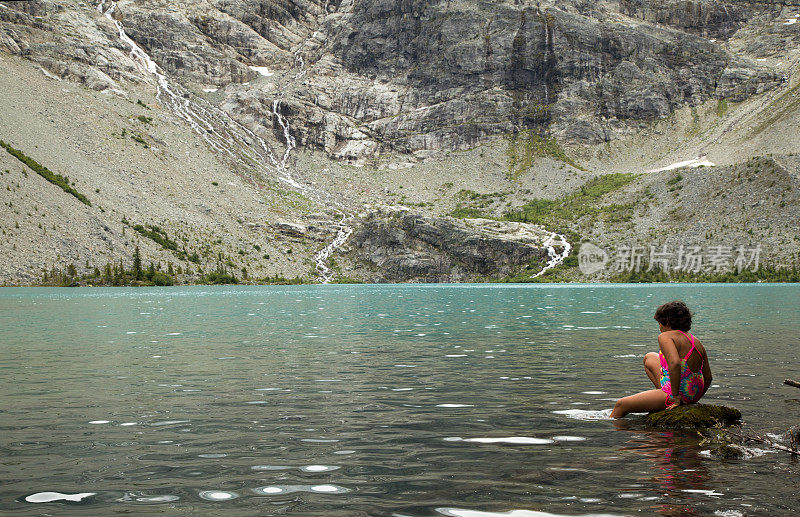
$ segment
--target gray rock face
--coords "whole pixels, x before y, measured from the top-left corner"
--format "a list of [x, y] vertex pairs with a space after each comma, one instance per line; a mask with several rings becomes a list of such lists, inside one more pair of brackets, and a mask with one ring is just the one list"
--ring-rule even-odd
[[[638, 122], [662, 118], [684, 103], [694, 105], [709, 98], [754, 93], [753, 83], [768, 87], [780, 80], [775, 73], [738, 60], [713, 43], [685, 33], [621, 19], [615, 13], [587, 11], [579, 3], [563, 2], [533, 6], [516, 2], [461, 4], [448, 2], [402, 3], [367, 1], [357, 4], [349, 18], [350, 31], [341, 31], [332, 48], [349, 72], [399, 85], [401, 110], [390, 118], [365, 121], [387, 146], [403, 150], [469, 147], [489, 135], [525, 128], [551, 128], [564, 139], [597, 141], [611, 139], [626, 131], [625, 120], [637, 128]], [[710, 16], [702, 20], [710, 27], [728, 27], [728, 21]]]
[[541, 243], [546, 232], [538, 233], [522, 223], [499, 223], [494, 221], [476, 220], [460, 221], [442, 218], [432, 218], [406, 211], [384, 210], [370, 213], [359, 222], [349, 240], [346, 257], [374, 271], [366, 280], [372, 282], [447, 282], [468, 281], [488, 277], [501, 277], [514, 273], [532, 262], [538, 262], [548, 255]]
[[[119, 16], [129, 36], [147, 51], [154, 60], [170, 75], [195, 83], [221, 86], [226, 84], [246, 82], [257, 74], [248, 68], [248, 64], [256, 65], [269, 60], [268, 56], [273, 49], [267, 47], [263, 39], [251, 30], [224, 18], [211, 17], [201, 12], [166, 12], [146, 8], [135, 8], [131, 5]], [[208, 34], [215, 34], [214, 44], [208, 45]]]
[[653, 23], [668, 25], [682, 30], [689, 31], [707, 37], [727, 39], [735, 33], [740, 27], [754, 12], [764, 10], [768, 3], [762, 3], [727, 1], [722, 2], [711, 0], [620, 0], [620, 9], [626, 15]]
[[[550, 133], [567, 142], [594, 143], [616, 139], [687, 104], [695, 105], [713, 97], [740, 100], [773, 87], [784, 79], [755, 61], [739, 58], [706, 38], [727, 38], [763, 7], [735, 1], [623, 0], [618, 4], [579, 0], [532, 2], [506, 0], [472, 2], [388, 0], [257, 0], [220, 0], [173, 3], [121, 0], [114, 13], [129, 34], [168, 73], [196, 91], [209, 84], [224, 89], [223, 108], [258, 133], [284, 140], [272, 110], [276, 97], [299, 145], [318, 147], [338, 159], [360, 161], [386, 151], [411, 153], [470, 148], [496, 135], [527, 129]], [[38, 61], [48, 72], [100, 89], [123, 89], [119, 81], [151, 81], [129, 55], [112, 25], [93, 6], [74, 1], [38, 0], [34, 2], [7, 2], [0, 10], [0, 49]], [[267, 67], [274, 75], [264, 78], [250, 67]]]

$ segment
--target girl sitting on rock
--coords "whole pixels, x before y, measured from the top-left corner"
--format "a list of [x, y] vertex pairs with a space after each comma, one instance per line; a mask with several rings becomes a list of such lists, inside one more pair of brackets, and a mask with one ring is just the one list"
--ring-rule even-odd
[[[690, 330], [692, 316], [687, 306], [682, 301], [673, 301], [660, 306], [656, 311], [654, 318], [659, 324], [660, 332], [658, 340], [660, 350], [658, 354], [652, 352], [645, 354], [644, 363], [646, 373], [656, 388], [617, 400], [610, 418], [620, 418], [631, 412], [654, 412], [696, 402], [705, 394], [712, 380], [712, 376], [706, 351], [702, 343], [693, 336], [686, 333]], [[670, 379], [680, 379], [673, 384]]]

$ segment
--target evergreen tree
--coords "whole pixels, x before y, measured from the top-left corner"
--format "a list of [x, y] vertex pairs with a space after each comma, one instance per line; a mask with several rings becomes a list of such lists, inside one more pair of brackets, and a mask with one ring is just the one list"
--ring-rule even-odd
[[133, 256], [133, 273], [136, 280], [142, 280], [142, 267], [141, 260], [140, 251], [138, 246], [136, 246]]

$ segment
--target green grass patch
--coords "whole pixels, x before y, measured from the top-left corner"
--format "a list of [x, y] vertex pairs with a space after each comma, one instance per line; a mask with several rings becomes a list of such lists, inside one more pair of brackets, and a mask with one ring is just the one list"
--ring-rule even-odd
[[760, 134], [773, 124], [788, 118], [800, 108], [800, 84], [797, 84], [783, 93], [776, 99], [771, 102], [767, 111], [770, 115], [759, 124], [752, 129], [751, 138]]
[[456, 218], [464, 219], [465, 218], [487, 218], [487, 215], [481, 210], [476, 208], [470, 207], [466, 207], [460, 206], [450, 212], [449, 216]]
[[277, 274], [273, 276], [264, 277], [257, 280], [257, 283], [263, 285], [300, 285], [309, 283], [307, 280], [301, 277], [287, 278], [283, 276]]
[[[200, 258], [197, 252], [189, 253], [185, 248], [179, 248], [177, 242], [169, 238], [166, 232], [158, 226], [154, 225], [136, 225], [130, 226], [141, 235], [150, 239], [162, 246], [163, 248], [173, 252], [178, 259], [200, 264]], [[130, 222], [123, 218], [122, 222], [127, 225]]]
[[202, 277], [200, 283], [207, 284], [223, 285], [224, 284], [238, 284], [239, 280], [232, 274], [228, 272], [224, 265], [219, 264], [216, 270], [208, 273]]
[[353, 278], [346, 275], [340, 275], [342, 274], [336, 276], [334, 280], [330, 283], [337, 284], [363, 284], [364, 282]]
[[579, 265], [577, 252], [574, 250], [560, 264], [546, 271], [540, 276], [533, 278], [533, 276], [541, 270], [546, 263], [545, 259], [531, 261], [528, 265], [521, 269], [515, 274], [498, 279], [490, 279], [489, 281], [493, 283], [552, 283], [567, 282], [575, 278], [575, 271]]
[[90, 207], [91, 203], [86, 196], [76, 190], [70, 185], [67, 177], [54, 173], [47, 168], [10, 145], [0, 140], [0, 145], [10, 154], [22, 162], [35, 172], [51, 183], [59, 187], [67, 193], [73, 196], [81, 202]]
[[149, 144], [146, 141], [141, 135], [137, 134], [131, 134], [131, 139], [143, 145], [145, 149], [146, 148], [149, 148]]
[[491, 218], [483, 209], [489, 208], [494, 203], [504, 201], [510, 193], [506, 192], [479, 193], [472, 190], [462, 189], [455, 195], [459, 202], [457, 206], [449, 215], [458, 218]]
[[677, 175], [673, 177], [666, 182], [666, 185], [671, 186], [675, 185], [683, 179], [683, 177], [681, 174], [677, 174]]
[[38, 285], [67, 287], [90, 286], [172, 286], [177, 282], [171, 267], [167, 272], [160, 271], [151, 261], [149, 268], [142, 268], [140, 259], [135, 258], [131, 268], [127, 269], [121, 260], [117, 262], [108, 262], [102, 269], [98, 267], [90, 268], [87, 260], [86, 273], [80, 273], [74, 264], [70, 264], [63, 268], [54, 266], [49, 270], [44, 270], [41, 280]]
[[540, 135], [535, 130], [525, 130], [507, 137], [508, 143], [507, 151], [508, 167], [508, 178], [512, 180], [531, 167], [537, 158], [544, 157], [549, 157], [581, 170], [586, 170], [579, 164], [567, 156], [555, 138]]
[[800, 269], [796, 266], [779, 268], [768, 265], [763, 265], [757, 271], [745, 270], [740, 272], [734, 271], [719, 273], [711, 273], [684, 271], [680, 270], [667, 272], [657, 269], [650, 271], [631, 271], [617, 274], [609, 278], [609, 282], [626, 283], [654, 283], [679, 282], [696, 283], [700, 282], [717, 283], [750, 283], [761, 282], [794, 283], [800, 282]]
[[604, 221], [608, 223], [615, 224], [631, 221], [636, 207], [636, 203], [627, 203], [625, 204], [613, 204], [601, 207], [600, 208], [600, 212]]
[[632, 173], [616, 173], [605, 175], [592, 179], [575, 192], [557, 200], [533, 199], [518, 209], [505, 213], [504, 219], [514, 221], [532, 223], [547, 226], [558, 226], [566, 222], [574, 221], [585, 216], [601, 216], [606, 215], [612, 219], [619, 218], [622, 213], [632, 211], [634, 205], [612, 205], [604, 207], [597, 206], [597, 202], [604, 196], [631, 183], [637, 176]]
[[716, 113], [718, 117], [721, 117], [725, 115], [729, 109], [728, 102], [725, 98], [723, 98], [718, 100], [716, 108]]
[[135, 231], [159, 244], [166, 249], [173, 251], [178, 251], [177, 243], [174, 241], [168, 238], [166, 232], [159, 227], [154, 225], [147, 225], [147, 227], [138, 224], [131, 227], [135, 230]]

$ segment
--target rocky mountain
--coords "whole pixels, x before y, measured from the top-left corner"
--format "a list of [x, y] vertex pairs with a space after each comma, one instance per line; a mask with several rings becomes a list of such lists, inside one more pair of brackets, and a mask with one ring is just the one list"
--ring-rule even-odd
[[[517, 275], [536, 257], [552, 257], [544, 242], [458, 251], [443, 243], [467, 240], [463, 224], [443, 216], [504, 217], [537, 199], [566, 200], [577, 190], [609, 172], [643, 173], [625, 189], [671, 181], [673, 163], [725, 165], [725, 174], [739, 174], [752, 158], [771, 154], [786, 171], [784, 188], [795, 189], [798, 109], [797, 77], [800, 37], [800, 1], [629, 0], [609, 1], [443, 0], [256, 0], [120, 1], [32, 0], [0, 3], [1, 140], [72, 183], [92, 204], [84, 205], [9, 154], [2, 156], [4, 257], [0, 278], [7, 283], [37, 283], [43, 270], [75, 263], [84, 273], [108, 263], [129, 262], [136, 245], [155, 263], [180, 265], [184, 282], [220, 267], [250, 278], [338, 276], [367, 281], [473, 280]], [[575, 220], [559, 220], [555, 229], [601, 243], [622, 231], [610, 220], [601, 228]], [[647, 240], [675, 199], [665, 197], [664, 206], [630, 216], [638, 239]], [[746, 227], [721, 229], [722, 219], [705, 213], [710, 235], [737, 242], [750, 238], [746, 206], [739, 209]], [[796, 214], [795, 197], [788, 196], [767, 218]], [[797, 249], [794, 243], [765, 255], [784, 265]], [[490, 224], [468, 230], [475, 240], [490, 239]], [[402, 216], [379, 208], [399, 204], [416, 211]], [[416, 233], [421, 228], [437, 228], [433, 243]], [[721, 182], [746, 194], [756, 186]], [[604, 207], [618, 193], [590, 201]], [[340, 254], [338, 270], [327, 265]]]

